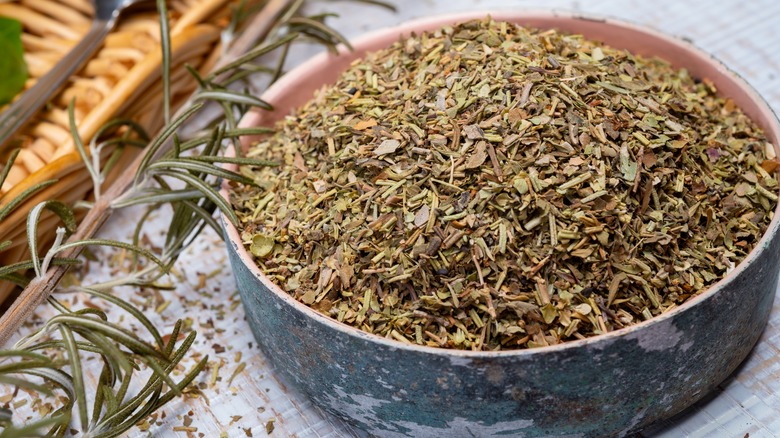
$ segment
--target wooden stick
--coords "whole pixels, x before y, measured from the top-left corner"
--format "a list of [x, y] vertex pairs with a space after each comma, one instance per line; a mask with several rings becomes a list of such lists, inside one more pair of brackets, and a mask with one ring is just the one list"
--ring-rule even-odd
[[[42, 277], [34, 280], [26, 287], [4, 315], [0, 319], [0, 346], [4, 345], [23, 323], [29, 319], [38, 305], [42, 304], [51, 293], [67, 271], [68, 267], [51, 267]], [[93, 237], [114, 211], [111, 202], [131, 187], [136, 172], [143, 158], [142, 153], [134, 161], [131, 167], [125, 171], [94, 205], [81, 222], [75, 233], [68, 239], [69, 243]], [[219, 68], [233, 61], [243, 54], [257, 41], [265, 37], [272, 28], [275, 21], [293, 2], [292, 0], [270, 0], [246, 28], [245, 33], [232, 44], [215, 68]], [[59, 253], [59, 257], [70, 258], [79, 257], [82, 247], [75, 247]], [[169, 140], [158, 150], [155, 159], [169, 151], [172, 145]], [[190, 105], [183, 105], [184, 109]]]

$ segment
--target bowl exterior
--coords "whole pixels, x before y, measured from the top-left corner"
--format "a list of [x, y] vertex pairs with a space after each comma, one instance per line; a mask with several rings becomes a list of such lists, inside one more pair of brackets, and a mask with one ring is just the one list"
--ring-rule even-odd
[[[757, 341], [767, 321], [778, 282], [780, 247], [777, 217], [757, 247], [728, 277], [680, 308], [646, 322], [602, 336], [541, 349], [499, 352], [465, 352], [406, 345], [374, 336], [336, 322], [295, 301], [262, 274], [244, 248], [235, 226], [225, 223], [229, 255], [249, 322], [258, 342], [279, 373], [323, 409], [377, 436], [449, 437], [500, 436], [623, 436], [682, 411], [716, 387], [743, 361]], [[632, 25], [549, 13], [523, 12], [493, 14], [494, 18], [538, 27], [577, 32], [638, 53], [661, 56], [701, 77], [708, 77], [765, 129], [776, 146], [780, 137], [777, 121], [768, 106], [743, 82], [718, 62], [687, 44]], [[333, 81], [341, 70], [362, 53], [389, 45], [400, 36], [469, 19], [484, 17], [485, 13], [437, 18], [406, 25], [356, 41], [354, 53], [317, 57], [287, 75], [262, 97], [279, 108], [276, 112], [254, 112], [245, 117], [241, 126], [267, 126], [285, 115], [288, 110], [306, 101], [320, 85]]]
[[248, 320], [262, 349], [281, 374], [320, 407], [377, 436], [450, 437], [520, 436], [525, 437], [560, 436], [601, 436], [624, 435], [679, 412], [719, 385], [744, 359], [758, 339], [767, 320], [777, 284], [780, 240], [774, 238], [761, 256], [711, 298], [658, 322], [614, 337], [592, 338], [592, 342], [572, 348], [529, 350], [514, 354], [472, 355], [429, 349], [412, 349], [395, 342], [378, 342], [376, 337], [344, 328], [289, 303], [263, 275], [249, 268], [235, 241], [229, 244], [229, 254]]

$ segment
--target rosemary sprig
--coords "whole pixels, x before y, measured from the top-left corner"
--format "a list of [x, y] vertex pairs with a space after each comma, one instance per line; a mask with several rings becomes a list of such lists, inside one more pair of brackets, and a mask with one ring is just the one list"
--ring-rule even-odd
[[[146, 331], [152, 342], [125, 328], [109, 320], [105, 312], [91, 308], [70, 310], [53, 297], [48, 302], [59, 312], [40, 329], [17, 342], [14, 349], [0, 352], [0, 384], [10, 385], [47, 395], [58, 395], [62, 405], [47, 417], [18, 428], [11, 421], [10, 415], [0, 416], [0, 426], [6, 427], [0, 436], [24, 436], [48, 428], [48, 436], [62, 436], [70, 425], [73, 408], [77, 411], [78, 424], [85, 437], [109, 437], [121, 435], [137, 422], [183, 391], [205, 367], [208, 357], [201, 359], [176, 383], [169, 375], [184, 358], [196, 335], [192, 331], [177, 345], [182, 321], [176, 323], [166, 342], [151, 322], [139, 311], [127, 303], [107, 293], [83, 287], [83, 292], [114, 305], [140, 324]], [[91, 414], [88, 406], [87, 387], [82, 364], [88, 357], [98, 357], [103, 364], [98, 385], [95, 389]], [[144, 373], [140, 365], [144, 366], [148, 375], [144, 384], [130, 395], [131, 380]]]

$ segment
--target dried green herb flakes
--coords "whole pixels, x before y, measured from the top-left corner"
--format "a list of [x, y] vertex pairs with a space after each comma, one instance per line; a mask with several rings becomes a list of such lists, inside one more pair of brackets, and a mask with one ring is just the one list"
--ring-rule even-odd
[[646, 59], [575, 36], [487, 20], [471, 22], [404, 40], [354, 63], [337, 82], [281, 123], [277, 134], [251, 148], [250, 156], [282, 162], [281, 167], [243, 168], [262, 188], [235, 186], [232, 196], [243, 227], [243, 238], [261, 269], [299, 301], [354, 327], [403, 342], [451, 348], [489, 350], [544, 346], [612, 331], [668, 311], [720, 279], [752, 250], [771, 220], [777, 199], [774, 151], [763, 134], [729, 99], [718, 98], [711, 82], [698, 80], [658, 59]]

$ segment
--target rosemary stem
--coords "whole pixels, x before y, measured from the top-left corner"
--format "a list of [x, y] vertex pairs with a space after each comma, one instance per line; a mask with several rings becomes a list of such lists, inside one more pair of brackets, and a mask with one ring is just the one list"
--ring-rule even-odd
[[[0, 318], [0, 347], [6, 344], [11, 336], [31, 317], [35, 309], [49, 297], [69, 268], [65, 266], [58, 266], [44, 272], [42, 276], [29, 284], [6, 312]], [[68, 243], [88, 239], [94, 236], [110, 216], [116, 208], [111, 203], [126, 193], [133, 183], [136, 172], [144, 159], [144, 154], [139, 154], [128, 169], [96, 200], [91, 210], [87, 213], [74, 234], [68, 239]], [[233, 42], [214, 68], [216, 70], [228, 64], [250, 49], [256, 42], [265, 37], [271, 32], [280, 16], [289, 11], [294, 5], [294, 0], [270, 0], [253, 18], [247, 25], [242, 35]], [[75, 258], [80, 255], [83, 247], [76, 245], [61, 252], [60, 256], [66, 258]], [[158, 150], [152, 161], [161, 157], [173, 147], [173, 141], [166, 141]], [[177, 113], [182, 114], [193, 102], [191, 97]]]
[[60, 248], [66, 232], [65, 228], [59, 227], [56, 231], [56, 235], [55, 240], [45, 256], [41, 264], [40, 270], [37, 274], [36, 279], [40, 278], [48, 271], [51, 261]]

